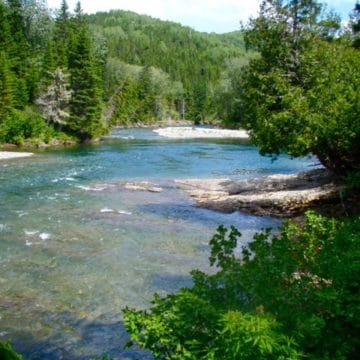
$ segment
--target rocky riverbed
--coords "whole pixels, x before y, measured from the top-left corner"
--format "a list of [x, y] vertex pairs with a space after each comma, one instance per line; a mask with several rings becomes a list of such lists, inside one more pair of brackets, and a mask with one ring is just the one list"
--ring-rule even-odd
[[199, 207], [225, 212], [233, 212], [238, 210], [260, 215], [272, 215], [282, 217], [288, 217], [295, 216], [305, 210], [311, 208], [326, 204], [330, 204], [337, 199], [339, 199], [339, 195], [343, 189], [343, 185], [336, 180], [329, 172], [323, 169], [319, 169], [297, 174], [286, 175], [280, 174], [245, 180], [215, 179], [195, 179], [176, 180], [177, 185], [193, 198]]

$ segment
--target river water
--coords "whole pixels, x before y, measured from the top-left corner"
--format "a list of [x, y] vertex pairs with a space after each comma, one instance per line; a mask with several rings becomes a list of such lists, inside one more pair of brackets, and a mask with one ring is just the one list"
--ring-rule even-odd
[[[98, 145], [83, 146], [38, 152], [31, 158], [1, 161], [0, 166], [0, 339], [10, 340], [26, 359], [86, 359], [106, 353], [117, 359], [150, 359], [150, 355], [135, 349], [125, 350], [123, 346], [128, 339], [121, 322], [121, 310], [126, 306], [143, 308], [148, 306], [154, 292], [164, 294], [192, 284], [188, 271], [197, 268], [208, 271], [209, 239], [219, 224], [235, 225], [244, 233], [240, 243], [245, 244], [255, 232], [264, 227], [278, 227], [279, 221], [273, 218], [252, 216], [242, 213], [224, 214], [195, 207], [193, 201], [175, 187], [174, 179], [219, 177], [246, 178], [279, 173], [291, 173], [306, 170], [317, 164], [314, 158], [292, 159], [282, 155], [275, 161], [258, 155], [256, 148], [238, 140], [170, 140], [162, 138], [148, 129], [115, 130], [112, 137]], [[161, 192], [134, 190], [131, 186], [145, 181], [155, 188], [162, 188]]]

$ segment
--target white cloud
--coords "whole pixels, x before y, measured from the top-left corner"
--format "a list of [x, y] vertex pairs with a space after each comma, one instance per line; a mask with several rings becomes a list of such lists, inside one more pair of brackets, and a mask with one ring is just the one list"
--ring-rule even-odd
[[[92, 13], [99, 11], [107, 11], [113, 9], [121, 9], [133, 11], [142, 14], [146, 14], [161, 19], [174, 21], [195, 28], [196, 30], [210, 32], [226, 32], [238, 30], [240, 26], [240, 21], [246, 22], [249, 17], [256, 15], [259, 7], [260, 0], [146, 0], [82, 0], [81, 3], [85, 12]], [[329, 0], [327, 1], [320, 1], [328, 4], [328, 9], [333, 9], [345, 19], [354, 6], [356, 0]], [[58, 8], [62, 0], [48, 0], [49, 7]], [[76, 0], [67, 0], [71, 10], [74, 9]]]

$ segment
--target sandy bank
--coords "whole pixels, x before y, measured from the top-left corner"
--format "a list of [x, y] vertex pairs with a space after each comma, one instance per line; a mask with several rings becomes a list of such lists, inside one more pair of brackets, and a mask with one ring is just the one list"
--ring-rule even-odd
[[0, 160], [12, 159], [15, 158], [28, 157], [33, 155], [33, 153], [27, 152], [16, 152], [4, 151], [0, 151]]
[[245, 139], [249, 138], [248, 133], [244, 130], [238, 130], [218, 129], [208, 128], [186, 127], [169, 127], [165, 128], [161, 128], [152, 130], [159, 135], [164, 137], [173, 138], [185, 138], [183, 139], [192, 138], [238, 138]]
[[306, 209], [326, 204], [330, 204], [334, 201], [339, 198], [339, 193], [342, 189], [342, 185], [337, 183], [335, 179], [325, 170], [320, 169], [302, 173], [289, 175], [273, 175], [254, 179], [242, 180], [218, 179], [200, 179], [176, 180], [178, 186], [196, 200], [197, 206], [224, 212], [233, 212], [238, 210], [260, 215], [272, 215], [282, 217], [289, 217], [297, 215]]

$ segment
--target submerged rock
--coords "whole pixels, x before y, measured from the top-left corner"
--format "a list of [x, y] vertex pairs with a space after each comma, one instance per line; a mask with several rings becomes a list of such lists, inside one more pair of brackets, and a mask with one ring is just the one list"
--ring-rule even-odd
[[239, 210], [261, 215], [273, 215], [281, 217], [286, 217], [293, 216], [303, 211], [308, 208], [314, 207], [325, 203], [329, 203], [339, 197], [339, 194], [343, 187], [329, 172], [323, 169], [312, 170], [312, 171], [288, 175], [272, 175], [259, 178], [243, 180], [217, 179], [202, 180], [176, 180], [177, 185], [195, 199], [198, 206], [224, 212], [233, 212]]
[[163, 189], [148, 182], [144, 181], [141, 182], [127, 183], [124, 184], [124, 188], [128, 190], [137, 191], [145, 191], [150, 192], [159, 193], [163, 191]]

